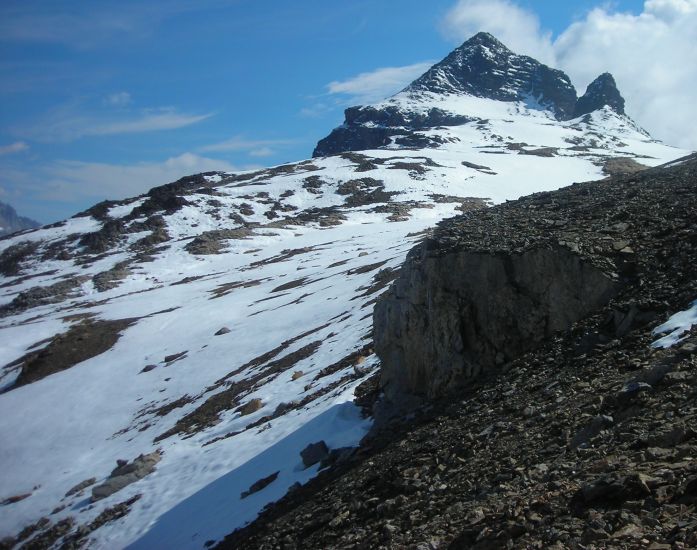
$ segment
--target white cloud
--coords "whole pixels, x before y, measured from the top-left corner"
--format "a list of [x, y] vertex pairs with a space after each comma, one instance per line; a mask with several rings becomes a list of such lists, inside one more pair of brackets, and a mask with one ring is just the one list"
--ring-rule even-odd
[[22, 141], [18, 141], [4, 146], [0, 146], [0, 155], [6, 155], [15, 154], [29, 149], [29, 145]]
[[581, 95], [588, 83], [606, 70], [613, 74], [625, 99], [627, 113], [655, 137], [673, 145], [697, 150], [697, 103], [694, 99], [694, 91], [697, 87], [697, 65], [694, 61], [694, 45], [697, 41], [697, 0], [645, 0], [641, 14], [614, 11], [607, 7], [599, 7], [590, 11], [581, 19], [573, 23], [554, 40], [542, 29], [536, 16], [509, 0], [460, 0], [442, 23], [444, 31], [450, 37], [466, 38], [479, 30], [488, 30], [515, 51], [532, 55], [567, 72]]
[[560, 67], [568, 72], [574, 82], [583, 86], [604, 70], [612, 72], [618, 82], [618, 86], [627, 101], [626, 111], [656, 137], [674, 145], [697, 149], [697, 127], [693, 124], [697, 117], [697, 104], [694, 99], [694, 91], [697, 87], [697, 65], [694, 61], [694, 45], [697, 41], [697, 0], [647, 0], [641, 14], [614, 13], [601, 8], [591, 11], [584, 20], [572, 24], [554, 43]]
[[262, 148], [251, 150], [249, 153], [250, 156], [260, 158], [273, 156], [276, 152], [274, 150], [268, 147], [260, 147]]
[[522, 54], [529, 55], [544, 63], [553, 63], [554, 57], [550, 32], [542, 30], [538, 17], [532, 12], [522, 8], [510, 0], [459, 0], [453, 8], [446, 14], [441, 23], [442, 32], [449, 38], [458, 42], [462, 42], [481, 31], [488, 32], [495, 36], [515, 52]]
[[281, 147], [294, 144], [296, 140], [284, 139], [254, 140], [247, 139], [241, 136], [235, 136], [227, 140], [201, 147], [198, 151], [205, 152], [247, 152], [250, 156], [261, 157], [265, 157], [272, 156], [276, 152], [272, 147]]
[[112, 106], [120, 107], [125, 106], [131, 103], [132, 99], [131, 95], [127, 92], [119, 92], [108, 95], [105, 99], [105, 103]]
[[[362, 73], [346, 80], [330, 82], [327, 86], [329, 94], [347, 96], [348, 102], [363, 104], [373, 103], [397, 93], [412, 81], [422, 75], [434, 62], [429, 61], [401, 67], [390, 67], [380, 68], [370, 72]], [[304, 114], [309, 115], [310, 111]]]
[[141, 194], [155, 186], [175, 181], [184, 175], [216, 170], [227, 171], [235, 171], [237, 168], [225, 161], [201, 156], [191, 153], [185, 153], [159, 162], [148, 162], [129, 165], [102, 163], [92, 163], [66, 160], [54, 162], [40, 168], [41, 177], [35, 179], [41, 183], [33, 183], [30, 190], [33, 195], [42, 200], [52, 200], [69, 203], [87, 199], [95, 200], [127, 198]]
[[113, 113], [103, 114], [82, 113], [80, 105], [71, 104], [57, 109], [35, 123], [27, 125], [15, 130], [16, 134], [43, 142], [68, 142], [89, 136], [100, 136], [149, 132], [178, 129], [192, 125], [211, 117], [213, 113], [198, 115], [180, 113], [172, 109], [163, 109], [132, 114], [126, 119], [115, 119]]

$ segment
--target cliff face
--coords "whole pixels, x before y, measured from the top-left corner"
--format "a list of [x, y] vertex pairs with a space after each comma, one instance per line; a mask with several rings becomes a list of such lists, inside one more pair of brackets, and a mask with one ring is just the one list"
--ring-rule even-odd
[[[455, 394], [473, 378], [496, 371], [558, 332], [569, 331], [574, 323], [611, 302], [615, 313], [601, 333], [585, 338], [604, 343], [655, 317], [653, 301], [666, 299], [674, 282], [689, 280], [685, 252], [695, 255], [694, 233], [683, 241], [678, 235], [694, 229], [694, 185], [697, 162], [693, 159], [682, 164], [600, 182], [579, 184], [554, 192], [537, 194], [520, 200], [441, 222], [434, 236], [412, 250], [395, 284], [379, 299], [374, 312], [375, 349], [382, 361], [381, 384], [388, 405], [401, 409], [413, 407], [423, 399]], [[668, 267], [673, 261], [679, 266], [671, 273]], [[642, 293], [637, 293], [637, 285], [643, 285]]]
[[565, 330], [616, 294], [619, 286], [612, 274], [594, 266], [592, 262], [563, 246], [547, 245], [534, 246], [521, 252], [496, 252], [462, 249], [440, 256], [432, 241], [416, 250], [404, 266], [405, 274], [378, 303], [374, 316], [376, 349], [382, 360], [382, 386], [389, 400], [399, 402], [407, 395], [430, 398], [454, 391], [468, 379], [500, 366], [534, 347], [557, 331]]

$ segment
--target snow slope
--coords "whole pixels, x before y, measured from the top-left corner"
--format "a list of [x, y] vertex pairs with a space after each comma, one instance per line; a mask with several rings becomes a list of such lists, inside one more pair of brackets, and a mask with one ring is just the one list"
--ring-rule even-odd
[[[31, 495], [0, 507], [0, 536], [12, 536], [45, 515], [54, 525], [71, 516], [77, 526], [88, 526], [106, 510], [139, 494], [128, 512], [80, 535], [93, 548], [199, 548], [254, 519], [262, 507], [317, 473], [318, 465], [304, 470], [299, 452], [310, 443], [324, 440], [331, 449], [357, 445], [371, 423], [352, 402], [355, 388], [376, 372], [377, 360], [371, 349], [372, 304], [400, 267], [409, 249], [439, 220], [473, 208], [604, 176], [601, 165], [610, 157], [627, 157], [649, 166], [666, 163], [688, 153], [654, 141], [628, 119], [606, 108], [576, 120], [560, 122], [533, 101], [505, 103], [466, 95], [399, 94], [387, 102], [410, 111], [435, 107], [474, 118], [469, 124], [426, 130], [444, 139], [442, 147], [416, 150], [396, 147], [321, 158], [255, 172], [210, 174], [179, 194], [186, 203], [140, 214], [149, 197], [122, 201], [65, 222], [0, 241], [2, 259], [22, 247], [30, 248], [0, 280], [0, 361], [0, 454], [0, 500]], [[15, 386], [27, 354], [45, 349], [53, 337], [82, 324], [128, 319], [129, 324], [107, 351], [31, 383]], [[65, 497], [70, 488], [91, 477], [101, 484], [120, 459], [128, 460], [159, 449], [163, 456], [153, 473], [96, 503], [90, 503], [90, 489]], [[276, 479], [260, 491], [241, 499], [253, 483], [278, 471]], [[65, 292], [50, 290], [46, 299], [34, 289], [62, 282], [70, 288]], [[84, 235], [100, 233], [99, 247]]]

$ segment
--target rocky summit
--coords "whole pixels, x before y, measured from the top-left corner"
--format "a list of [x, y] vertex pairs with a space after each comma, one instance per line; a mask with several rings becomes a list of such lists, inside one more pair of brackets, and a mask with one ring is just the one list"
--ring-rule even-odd
[[625, 114], [624, 109], [625, 101], [618, 90], [613, 76], [609, 73], [603, 73], [588, 86], [584, 95], [579, 98], [575, 106], [574, 112], [574, 116], [577, 117], [590, 113], [607, 105], [619, 114]]
[[503, 101], [529, 100], [537, 102], [550, 110], [560, 119], [571, 118], [577, 98], [576, 91], [568, 76], [560, 70], [553, 69], [530, 57], [516, 54], [490, 34], [485, 32], [480, 32], [468, 40], [407, 87], [406, 92], [432, 92], [444, 94], [461, 93]]
[[[696, 300], [697, 230], [697, 156], [669, 166], [539, 194], [442, 222], [434, 235], [413, 250], [392, 289], [379, 299], [375, 315], [376, 346], [382, 362], [379, 384], [388, 400], [402, 399], [391, 386], [428, 398], [407, 415], [376, 429], [350, 458], [293, 491], [261, 515], [257, 522], [228, 536], [218, 548], [441, 548], [672, 549], [697, 547], [697, 430], [697, 327], [674, 337], [658, 339], [675, 326], [664, 321]], [[584, 312], [576, 304], [589, 299]], [[697, 317], [697, 301], [690, 314]], [[469, 358], [480, 357], [479, 367]]]
[[513, 53], [490, 35], [478, 34], [402, 92], [380, 103], [347, 110], [347, 123], [319, 142], [313, 158], [266, 168], [188, 175], [131, 198], [104, 201], [58, 223], [0, 238], [0, 548], [169, 548], [197, 550], [217, 544], [234, 548], [503, 547], [690, 545], [693, 516], [694, 333], [664, 349], [652, 348], [653, 331], [674, 313], [668, 327], [688, 327], [695, 291], [695, 161], [684, 151], [656, 141], [623, 113], [621, 98], [608, 75], [589, 87], [576, 118], [576, 93], [564, 74]]

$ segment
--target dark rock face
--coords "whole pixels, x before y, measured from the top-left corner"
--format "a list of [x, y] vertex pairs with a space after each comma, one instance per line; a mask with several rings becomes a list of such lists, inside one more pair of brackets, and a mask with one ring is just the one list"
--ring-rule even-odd
[[[671, 192], [665, 197], [657, 196], [655, 187], [635, 185], [631, 178], [651, 179], [656, 169], [614, 179], [615, 190], [608, 189], [609, 182], [571, 186], [554, 193], [540, 193], [517, 201], [442, 222], [434, 236], [411, 251], [397, 281], [377, 302], [374, 314], [375, 349], [382, 361], [382, 386], [388, 401], [399, 407], [412, 407], [418, 399], [439, 397], [456, 393], [473, 378], [489, 372], [532, 349], [557, 332], [566, 331], [593, 311], [605, 305], [638, 275], [638, 247], [649, 248], [647, 236], [675, 222], [657, 215], [655, 206], [687, 191]], [[623, 312], [613, 321], [616, 333], [625, 333], [650, 312]], [[664, 252], [653, 251], [660, 258]], [[665, 204], [666, 211], [675, 209]], [[695, 167], [694, 161], [685, 165]]]
[[568, 249], [560, 246], [537, 247], [521, 252], [490, 252], [465, 249], [441, 256], [432, 242], [413, 253], [403, 268], [404, 274], [376, 306], [374, 316], [376, 350], [382, 361], [382, 385], [388, 399], [399, 401], [404, 393], [429, 398], [451, 393], [468, 379], [520, 355], [557, 331], [568, 330], [573, 323], [608, 301], [616, 292], [617, 286], [612, 277]]
[[471, 38], [407, 87], [407, 91], [426, 91], [440, 93], [460, 93], [465, 92], [472, 95], [503, 101], [517, 101], [536, 100], [555, 114], [558, 119], [570, 118], [576, 102], [576, 91], [567, 75], [559, 70], [553, 69], [529, 57], [515, 54], [490, 34], [481, 32]]
[[625, 101], [617, 88], [616, 83], [613, 77], [610, 73], [603, 73], [592, 82], [588, 87], [584, 95], [580, 97], [576, 103], [573, 116], [578, 117], [602, 108], [607, 105], [619, 114], [625, 114], [624, 109]]
[[8, 204], [0, 202], [0, 237], [3, 236], [27, 229], [33, 229], [39, 227], [41, 224], [27, 217], [18, 216], [14, 208]]
[[307, 468], [316, 464], [325, 459], [329, 456], [329, 450], [324, 440], [311, 444], [301, 451], [301, 456], [304, 466]]
[[460, 125], [477, 119], [453, 114], [434, 107], [425, 113], [404, 112], [395, 106], [378, 109], [371, 106], [364, 107], [351, 107], [345, 110], [345, 123], [332, 131], [329, 136], [319, 141], [312, 157], [332, 155], [344, 152], [379, 148], [390, 144], [393, 137], [397, 144], [407, 147], [431, 147], [441, 144], [436, 137], [427, 137], [417, 131], [440, 126], [449, 126]]

